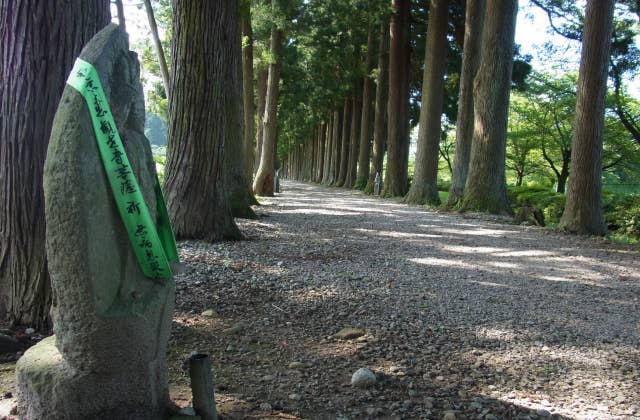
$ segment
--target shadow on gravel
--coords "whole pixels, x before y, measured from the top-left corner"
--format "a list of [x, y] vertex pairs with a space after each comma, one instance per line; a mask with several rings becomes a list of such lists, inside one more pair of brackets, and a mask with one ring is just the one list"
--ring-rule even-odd
[[[170, 351], [173, 382], [184, 383], [180, 361], [195, 349], [213, 354], [220, 398], [243, 403], [226, 411], [228, 418], [441, 418], [524, 419], [545, 418], [632, 418], [640, 413], [638, 396], [640, 263], [635, 253], [591, 239], [566, 236], [549, 231], [427, 211], [386, 200], [369, 199], [356, 192], [284, 182], [284, 194], [269, 201], [260, 210], [271, 217], [242, 223], [253, 241], [218, 245], [181, 244], [182, 254], [189, 268], [186, 276], [177, 280], [177, 315]], [[350, 386], [351, 373], [364, 366], [378, 372], [380, 381], [374, 388], [362, 390]], [[343, 327], [362, 328], [364, 336], [340, 341], [333, 336]], [[200, 315], [207, 309], [215, 310], [214, 317]]]

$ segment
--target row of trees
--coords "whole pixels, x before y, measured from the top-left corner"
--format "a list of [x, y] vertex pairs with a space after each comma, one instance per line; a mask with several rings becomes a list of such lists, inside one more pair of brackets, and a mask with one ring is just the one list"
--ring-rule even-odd
[[[307, 138], [297, 138], [286, 147], [285, 172], [287, 176], [331, 185], [371, 189], [372, 175], [381, 172], [382, 152], [387, 153], [382, 196], [404, 196], [405, 203], [440, 205], [437, 188], [439, 151], [442, 135], [443, 105], [448, 97], [458, 97], [457, 117], [450, 119], [456, 126], [456, 140], [448, 205], [456, 209], [512, 214], [506, 191], [508, 113], [511, 87], [527, 72], [526, 62], [514, 61], [514, 39], [517, 8], [517, 1], [466, 1], [464, 5], [454, 1], [431, 0], [426, 9], [427, 24], [416, 161], [411, 186], [407, 180], [412, 94], [410, 50], [415, 49], [417, 36], [411, 30], [417, 26], [413, 21], [422, 10], [406, 0], [391, 1], [391, 16], [386, 26], [384, 9], [379, 9], [378, 19], [383, 21], [377, 72], [370, 73], [371, 43], [367, 41], [365, 52], [359, 55], [361, 73], [345, 72], [344, 62], [340, 68], [344, 75], [351, 75], [352, 83], [346, 89], [335, 91], [334, 99], [314, 110], [316, 123]], [[605, 229], [600, 203], [605, 100], [608, 70], [612, 57], [631, 57], [627, 54], [610, 55], [610, 46], [620, 39], [620, 32], [612, 32], [614, 2], [589, 2], [583, 15], [573, 2], [538, 1], [538, 5], [552, 15], [573, 16], [579, 21], [571, 36], [583, 42], [579, 79], [567, 90], [577, 92], [571, 112], [573, 129], [561, 126], [553, 103], [542, 111], [555, 121], [560, 143], [561, 163], [554, 159], [545, 138], [541, 143], [543, 157], [557, 175], [559, 190], [563, 191], [568, 180], [567, 203], [561, 226], [571, 232], [602, 234]], [[366, 80], [376, 77], [377, 90], [374, 116], [368, 105], [371, 101]], [[447, 71], [447, 54], [459, 54], [463, 54], [459, 70]], [[459, 95], [448, 93], [446, 83], [456, 75]], [[382, 38], [389, 32], [392, 40], [387, 57]], [[374, 127], [387, 126], [370, 134], [368, 122], [373, 117]], [[536, 103], [524, 102], [520, 108], [534, 107]], [[533, 140], [533, 136], [528, 136], [516, 146], [525, 146], [524, 141]], [[325, 46], [295, 46], [320, 50]], [[361, 25], [370, 33], [371, 25]], [[456, 42], [463, 45], [462, 50], [456, 49]], [[570, 178], [568, 162], [573, 164]], [[313, 16], [313, 1], [308, 12]], [[518, 167], [522, 175], [527, 168]], [[373, 159], [368, 158], [373, 146]]]

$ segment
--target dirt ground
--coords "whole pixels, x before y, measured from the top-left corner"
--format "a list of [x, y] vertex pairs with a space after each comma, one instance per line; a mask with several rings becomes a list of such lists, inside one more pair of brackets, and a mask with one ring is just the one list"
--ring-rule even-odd
[[[248, 240], [214, 244], [182, 242], [179, 249], [188, 272], [176, 278], [176, 309], [169, 351], [171, 397], [181, 407], [191, 404], [185, 360], [193, 351], [209, 353], [214, 363], [217, 407], [224, 419], [358, 419], [363, 418], [444, 419], [496, 419], [513, 418], [640, 419], [640, 260], [638, 250], [596, 238], [570, 236], [541, 228], [509, 224], [491, 217], [432, 212], [389, 200], [369, 198], [358, 192], [284, 181], [282, 194], [261, 201], [259, 219], [238, 221]], [[11, 401], [6, 392], [13, 392], [12, 361], [0, 364], [0, 410]], [[360, 368], [368, 368], [376, 374], [376, 384], [365, 389], [351, 386], [351, 375]], [[351, 339], [335, 335], [344, 328], [353, 328]]]

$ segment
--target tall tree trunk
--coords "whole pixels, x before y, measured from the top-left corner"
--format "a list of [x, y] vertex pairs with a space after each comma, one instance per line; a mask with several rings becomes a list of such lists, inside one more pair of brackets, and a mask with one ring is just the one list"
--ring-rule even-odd
[[45, 237], [44, 196], [42, 184], [44, 162], [53, 119], [69, 72], [84, 45], [111, 20], [109, 0], [0, 0], [0, 318], [6, 318], [13, 324], [29, 325], [39, 329], [47, 329], [51, 292], [46, 258]]
[[439, 155], [439, 144], [441, 136], [441, 121], [444, 92], [444, 76], [447, 44], [446, 42], [448, 15], [448, 0], [431, 0], [430, 4], [425, 52], [425, 61], [423, 79], [422, 101], [415, 167], [412, 184], [409, 191], [404, 199], [405, 203], [439, 205], [440, 201], [438, 193], [437, 178]]
[[[243, 98], [237, 103], [240, 107], [239, 112], [242, 117], [236, 129], [242, 134], [238, 140], [236, 135], [226, 138], [225, 167], [226, 184], [225, 188], [228, 194], [228, 198], [233, 216], [239, 218], [254, 219], [258, 217], [250, 206], [258, 203], [252, 192], [252, 169], [247, 169], [247, 165], [253, 166], [253, 137], [247, 135], [245, 123], [248, 119], [253, 120], [253, 109], [247, 119], [244, 111], [246, 92], [244, 88], [244, 51], [242, 47], [242, 36], [241, 19], [238, 8], [236, 21], [237, 37], [229, 42], [229, 47], [237, 48], [239, 52], [234, 66], [238, 72], [237, 82], [241, 84], [239, 89]], [[252, 102], [252, 81], [250, 91]]]
[[373, 67], [374, 31], [371, 23], [368, 30], [367, 49], [365, 63], [366, 72], [363, 82], [362, 109], [360, 127], [360, 138], [358, 164], [358, 170], [355, 185], [356, 189], [364, 189], [369, 178], [371, 151], [371, 145], [370, 140], [371, 136], [370, 124], [371, 120], [370, 116], [371, 112], [371, 91], [372, 87], [371, 72]]
[[238, 39], [238, 19], [237, 2], [229, 0], [220, 1], [212, 5], [203, 0], [173, 0], [172, 84], [169, 108], [169, 139], [165, 183], [165, 190], [167, 205], [176, 236], [183, 239], [203, 239], [209, 241], [242, 237], [232, 217], [225, 178], [226, 160], [230, 159], [228, 148], [242, 142], [241, 86], [240, 81], [240, 47], [228, 48], [229, 43]]
[[245, 179], [249, 188], [252, 186], [252, 180], [254, 171], [255, 153], [254, 138], [255, 140], [255, 113], [253, 83], [253, 37], [249, 1], [243, 3], [243, 7], [241, 15], [241, 27], [243, 40], [242, 47], [242, 69], [243, 91], [244, 127], [244, 137]]
[[280, 60], [280, 52], [283, 36], [282, 30], [278, 29], [274, 24], [271, 34], [270, 49], [273, 56], [273, 60], [269, 65], [265, 112], [263, 122], [263, 135], [262, 150], [260, 164], [255, 177], [253, 187], [255, 194], [262, 196], [274, 196], [274, 173], [275, 169], [274, 164], [274, 156], [276, 152], [277, 132], [277, 110], [279, 91], [280, 69], [281, 65]]
[[467, 0], [466, 7], [465, 30], [460, 82], [458, 110], [456, 124], [456, 145], [452, 175], [447, 206], [457, 206], [463, 197], [469, 165], [474, 126], [473, 91], [473, 83], [480, 60], [480, 56], [485, 6], [486, 0]]
[[335, 110], [333, 116], [334, 121], [336, 122], [333, 127], [333, 131], [331, 134], [332, 141], [331, 158], [331, 166], [330, 173], [331, 178], [330, 185], [336, 184], [335, 183], [338, 178], [339, 167], [339, 163], [341, 160], [341, 138], [340, 136], [343, 123], [344, 125], [344, 121], [341, 117], [339, 111]]
[[170, 99], [170, 80], [169, 71], [163, 47], [159, 37], [159, 35], [153, 9], [150, 0], [143, 0], [149, 24], [156, 53], [158, 60], [164, 88], [167, 99]]
[[115, 0], [117, 14], [119, 25], [124, 32], [126, 32], [127, 31], [126, 27], [126, 23], [124, 11], [124, 8], [122, 0]]
[[389, 38], [389, 29], [387, 24], [381, 24], [380, 37], [378, 56], [378, 72], [376, 84], [375, 114], [374, 125], [374, 142], [373, 149], [372, 166], [365, 192], [371, 195], [374, 191], [376, 174], [380, 174], [380, 179], [382, 178], [383, 162], [387, 130], [387, 112], [386, 108], [388, 99], [388, 60]]
[[614, 5], [614, 0], [589, 0], [587, 4], [580, 65], [571, 159], [572, 167], [568, 188], [565, 208], [559, 224], [560, 228], [575, 233], [600, 235], [606, 233], [601, 200], [602, 157], [605, 101]]
[[481, 211], [498, 214], [513, 214], [507, 195], [505, 170], [507, 122], [513, 58], [515, 26], [517, 13], [517, 0], [488, 0], [486, 6], [485, 22], [483, 32], [483, 44], [480, 64], [474, 83], [474, 107], [475, 119], [470, 162], [463, 200], [461, 206], [461, 210]]
[[[332, 149], [334, 146], [332, 143], [332, 136], [324, 134], [324, 141], [325, 144], [324, 149], [324, 158], [323, 175], [321, 181], [321, 183], [326, 185], [330, 184], [332, 175], [331, 171], [332, 165]], [[335, 121], [332, 123], [335, 124]]]
[[563, 162], [563, 165], [561, 170], [557, 176], [557, 183], [556, 192], [564, 194], [566, 189], [566, 184], [569, 177], [569, 161], [565, 161], [567, 162]]
[[339, 166], [339, 174], [335, 186], [340, 187], [344, 185], [347, 175], [349, 152], [349, 147], [350, 143], [349, 141], [351, 113], [351, 103], [348, 97], [345, 100], [343, 112], [341, 142]]
[[347, 174], [345, 180], [344, 187], [349, 188], [353, 188], [356, 179], [357, 173], [358, 150], [360, 139], [360, 129], [361, 107], [362, 107], [360, 95], [357, 92], [352, 99], [352, 114], [350, 138], [350, 146], [347, 170]]
[[386, 197], [397, 196], [403, 196], [407, 193], [408, 187], [409, 119], [408, 113], [409, 101], [408, 81], [409, 75], [409, 0], [391, 0], [393, 12], [390, 24], [389, 83], [388, 104], [387, 108], [388, 118], [388, 132], [387, 137], [388, 147], [387, 164], [383, 191], [382, 195]]
[[323, 181], [323, 177], [325, 174], [325, 146], [327, 138], [322, 127], [320, 123], [318, 131], [318, 157], [316, 177], [315, 182], [319, 183]]
[[258, 122], [256, 127], [255, 148], [254, 176], [257, 171], [260, 163], [262, 153], [263, 131], [263, 121], [266, 105], [268, 74], [268, 67], [263, 68], [259, 68], [257, 78], [257, 110], [254, 118], [256, 118]]

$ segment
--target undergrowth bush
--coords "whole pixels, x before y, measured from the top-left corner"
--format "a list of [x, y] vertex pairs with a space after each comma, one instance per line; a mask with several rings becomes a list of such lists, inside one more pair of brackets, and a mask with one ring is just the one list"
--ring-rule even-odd
[[527, 206], [539, 208], [543, 213], [546, 225], [554, 225], [558, 223], [564, 209], [565, 195], [552, 191], [546, 187], [538, 186], [522, 186], [518, 187], [508, 187], [508, 195], [513, 207], [516, 209]]
[[[604, 190], [602, 196], [603, 209], [608, 229], [615, 236], [621, 236], [635, 240], [640, 240], [640, 194], [625, 194]], [[525, 206], [536, 207], [543, 212], [546, 224], [553, 226], [558, 224], [564, 210], [565, 202], [565, 195], [553, 191], [545, 187], [537, 186], [508, 187], [508, 195], [515, 210]]]

